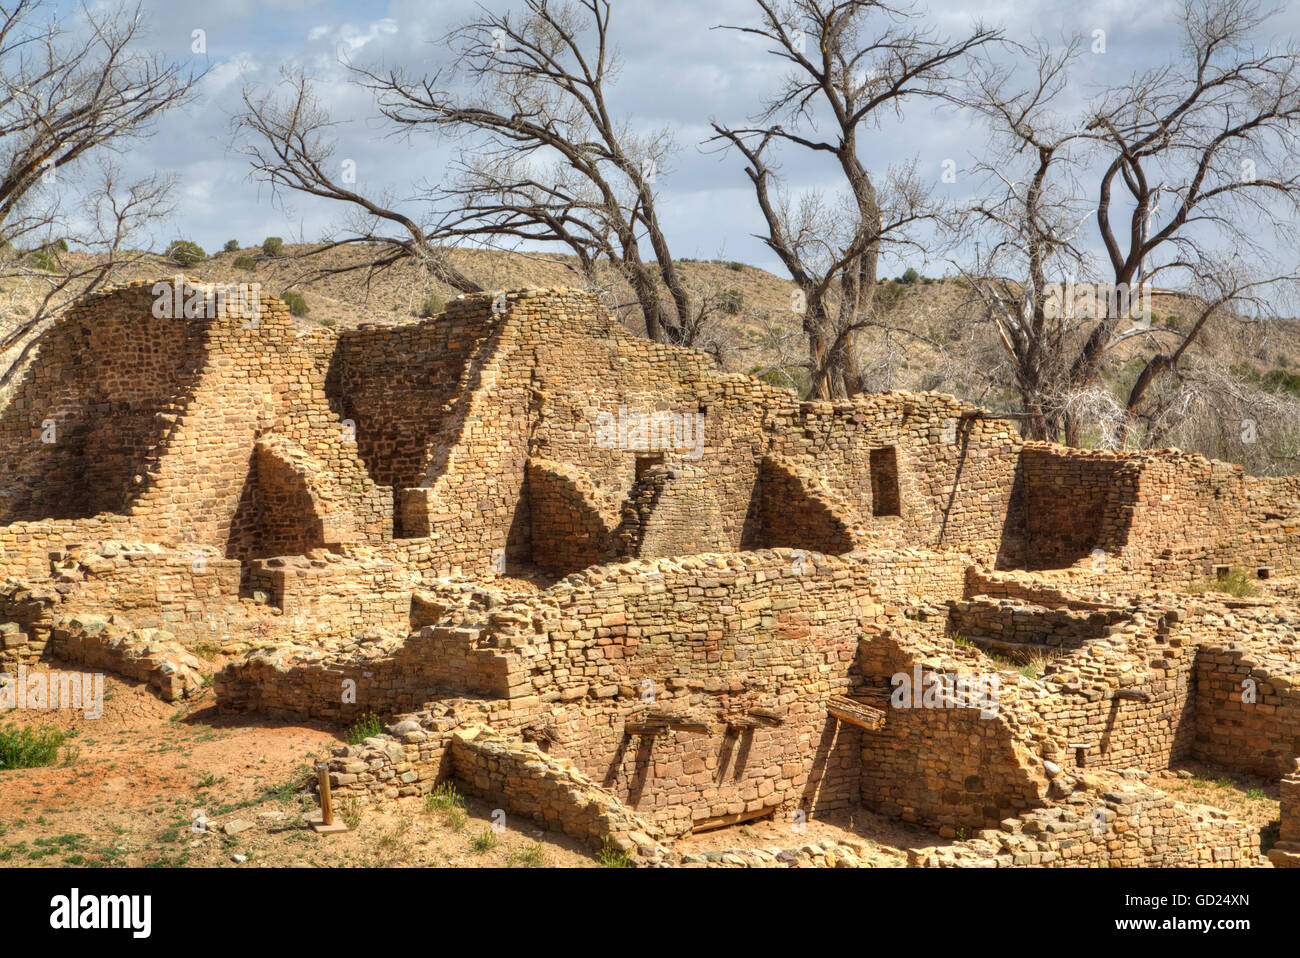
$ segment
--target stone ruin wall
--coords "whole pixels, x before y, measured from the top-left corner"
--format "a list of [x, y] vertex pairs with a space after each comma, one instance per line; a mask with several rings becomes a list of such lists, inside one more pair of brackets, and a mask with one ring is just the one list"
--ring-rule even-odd
[[[460, 298], [427, 323], [297, 335], [281, 302], [267, 302], [254, 329], [234, 318], [152, 321], [150, 284], [135, 284], [83, 302], [57, 324], [0, 423], [0, 579], [10, 579], [2, 653], [10, 663], [42, 656], [61, 612], [125, 615], [127, 625], [190, 642], [266, 628], [280, 643], [217, 676], [221, 707], [346, 722], [367, 709], [390, 715], [456, 700], [502, 735], [523, 737], [572, 769], [551, 775], [547, 789], [602, 789], [666, 835], [758, 816], [866, 805], [942, 829], [987, 828], [1060, 800], [1057, 778], [1198, 757], [1282, 775], [1296, 750], [1292, 660], [1277, 655], [1277, 630], [1256, 622], [1234, 647], [1225, 616], [1166, 601], [1137, 605], [1084, 599], [1069, 589], [1179, 588], [1224, 564], [1294, 574], [1296, 479], [1257, 480], [1228, 465], [1177, 453], [1107, 454], [1022, 442], [1011, 425], [940, 394], [883, 394], [841, 403], [805, 402], [748, 377], [717, 373], [704, 355], [631, 338], [582, 293], [547, 290]], [[982, 655], [943, 634], [1072, 650], [990, 720], [969, 709], [893, 710], [875, 730], [838, 721], [826, 711], [831, 696], [877, 694], [890, 675], [918, 663], [942, 670], [988, 669]], [[701, 448], [636, 448], [600, 442], [601, 413], [618, 420], [619, 409], [702, 418]], [[564, 579], [539, 593], [503, 594], [478, 605], [448, 600], [437, 577], [467, 575], [483, 584], [532, 566]], [[432, 788], [446, 755], [421, 746], [410, 769], [391, 755], [385, 773], [340, 772], [339, 787]], [[505, 755], [462, 746], [470, 778], [498, 784]], [[1260, 683], [1262, 708], [1242, 712], [1231, 698], [1245, 675]], [[1044, 570], [1031, 587], [971, 566]], [[67, 443], [39, 444], [41, 423], [52, 417]], [[518, 799], [544, 819], [560, 814], [535, 795]], [[1181, 816], [1155, 801], [1152, 819]], [[86, 362], [100, 356], [132, 356], [129, 363]], [[656, 729], [657, 712], [678, 724]]]

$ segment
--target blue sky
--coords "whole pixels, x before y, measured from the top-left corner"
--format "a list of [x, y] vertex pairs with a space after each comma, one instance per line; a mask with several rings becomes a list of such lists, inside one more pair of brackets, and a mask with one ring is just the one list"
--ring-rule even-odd
[[[150, 48], [209, 69], [198, 99], [183, 113], [170, 114], [123, 162], [128, 172], [172, 171], [180, 178], [179, 213], [154, 239], [160, 245], [177, 236], [193, 239], [211, 252], [233, 237], [250, 246], [271, 234], [315, 240], [344, 213], [334, 204], [297, 197], [288, 210], [275, 208], [266, 189], [248, 178], [247, 160], [231, 150], [230, 116], [237, 110], [242, 85], [274, 83], [282, 65], [307, 67], [339, 123], [337, 158], [355, 160], [361, 191], [408, 196], [413, 183], [437, 179], [451, 154], [446, 144], [431, 139], [412, 143], [384, 138], [368, 96], [348, 84], [336, 52], [343, 47], [357, 63], [395, 65], [432, 72], [448, 55], [437, 39], [474, 12], [475, 4], [461, 0], [338, 3], [316, 0], [145, 0]], [[710, 119], [739, 122], [777, 85], [783, 68], [754, 41], [714, 25], [754, 22], [752, 0], [614, 2], [613, 30], [624, 68], [612, 91], [613, 106], [639, 128], [670, 127], [681, 149], [658, 177], [661, 216], [675, 257], [739, 259], [779, 271], [774, 258], [752, 234], [761, 229], [751, 190], [737, 158], [702, 149]], [[1003, 27], [1014, 40], [1106, 31], [1106, 54], [1084, 56], [1076, 75], [1079, 103], [1103, 83], [1114, 82], [1175, 55], [1174, 3], [1163, 0], [1062, 0], [982, 3], [931, 0], [925, 7], [939, 32], [956, 36], [976, 18]], [[916, 103], [901, 124], [886, 123], [863, 143], [862, 159], [874, 172], [913, 157], [939, 188], [966, 195], [975, 184], [966, 176], [950, 187], [939, 182], [945, 158], [965, 169], [985, 148], [985, 133], [972, 117]], [[782, 168], [791, 188], [836, 188], [835, 171], [822, 159], [788, 153]], [[1300, 23], [1300, 10], [1292, 6], [1273, 22], [1273, 37], [1291, 37]], [[205, 33], [206, 55], [191, 53], [193, 31]], [[75, 16], [76, 5], [59, 3], [65, 17]], [[902, 263], [885, 263], [885, 272], [901, 271]], [[928, 264], [935, 275], [945, 270], [942, 262]], [[508, 3], [488, 2], [488, 9], [507, 9]]]

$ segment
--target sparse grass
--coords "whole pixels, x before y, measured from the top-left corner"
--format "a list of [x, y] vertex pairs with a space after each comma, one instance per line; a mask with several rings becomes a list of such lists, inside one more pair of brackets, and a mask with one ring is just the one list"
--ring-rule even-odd
[[348, 728], [345, 734], [345, 739], [348, 744], [357, 745], [362, 743], [365, 739], [382, 734], [384, 726], [382, 719], [372, 712], [367, 712], [362, 715], [355, 724]]
[[492, 828], [487, 828], [481, 833], [475, 836], [471, 840], [471, 848], [476, 853], [483, 853], [499, 846], [500, 840]]
[[602, 867], [611, 868], [627, 868], [632, 867], [633, 863], [628, 853], [614, 847], [607, 838], [596, 858]]
[[50, 727], [35, 728], [7, 725], [0, 729], [0, 769], [11, 769], [49, 766], [57, 763], [60, 749], [73, 734]]
[[543, 844], [539, 841], [532, 844], [522, 850], [517, 850], [511, 853], [507, 860], [507, 864], [512, 867], [544, 867], [546, 863]]
[[351, 796], [345, 796], [337, 801], [339, 816], [349, 829], [354, 831], [359, 827], [361, 819], [360, 807], [355, 797]]
[[1053, 657], [1046, 653], [1039, 653], [1035, 652], [1024, 657], [1017, 667], [1020, 674], [1028, 678], [1035, 679], [1040, 678], [1044, 673], [1048, 664], [1052, 663]]
[[1260, 590], [1246, 569], [1233, 567], [1213, 578], [1195, 581], [1185, 590], [1190, 594], [1204, 594], [1208, 592], [1224, 593], [1238, 598], [1258, 597]]
[[444, 820], [446, 825], [451, 831], [458, 832], [464, 829], [468, 823], [468, 816], [466, 812], [459, 808], [453, 808], [446, 811]]
[[200, 642], [189, 647], [189, 651], [198, 657], [206, 661], [214, 661], [220, 653], [220, 647], [218, 644], [209, 642]]
[[963, 647], [980, 649], [987, 658], [1000, 667], [1014, 669], [1027, 678], [1036, 679], [1041, 678], [1049, 664], [1053, 662], [1058, 655], [1045, 650], [1011, 654], [1004, 654], [982, 649], [972, 640], [956, 633], [950, 633], [948, 637], [959, 647]]
[[444, 782], [438, 786], [424, 797], [424, 808], [427, 813], [432, 813], [440, 810], [465, 809], [466, 805], [465, 799], [459, 794], [450, 782]]

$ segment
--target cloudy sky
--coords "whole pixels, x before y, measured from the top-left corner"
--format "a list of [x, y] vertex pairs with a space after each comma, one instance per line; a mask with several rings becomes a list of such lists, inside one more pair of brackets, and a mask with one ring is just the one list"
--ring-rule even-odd
[[[173, 113], [125, 161], [129, 172], [173, 171], [180, 180], [179, 215], [154, 241], [161, 245], [180, 235], [212, 251], [233, 237], [250, 246], [270, 234], [315, 240], [341, 218], [338, 207], [301, 196], [279, 209], [265, 187], [249, 179], [247, 160], [232, 148], [231, 122], [243, 86], [274, 84], [282, 67], [306, 67], [338, 122], [336, 158], [355, 160], [359, 191], [408, 196], [416, 183], [438, 180], [450, 156], [449, 145], [431, 138], [412, 143], [387, 137], [368, 96], [347, 83], [340, 50], [362, 65], [397, 65], [430, 73], [448, 58], [443, 35], [476, 12], [472, 0], [218, 0], [144, 0], [151, 48], [208, 70], [199, 98], [183, 113]], [[775, 259], [753, 235], [760, 227], [752, 193], [738, 159], [703, 148], [711, 120], [738, 123], [779, 83], [783, 68], [759, 43], [715, 26], [756, 22], [753, 0], [615, 0], [612, 28], [624, 66], [610, 99], [636, 128], [670, 128], [680, 148], [668, 168], [659, 172], [660, 207], [671, 248], [677, 257], [736, 259], [776, 269]], [[939, 33], [955, 37], [979, 17], [1019, 40], [1105, 33], [1105, 54], [1083, 56], [1073, 92], [1082, 103], [1102, 84], [1115, 82], [1177, 54], [1176, 3], [1165, 0], [930, 0], [924, 9]], [[945, 159], [964, 170], [986, 151], [986, 134], [972, 117], [915, 103], [902, 122], [884, 125], [863, 143], [862, 161], [875, 172], [910, 158], [942, 189], [964, 195], [976, 185], [969, 176], [947, 185], [940, 181]], [[824, 159], [788, 154], [782, 170], [793, 188], [836, 187], [835, 171]], [[1292, 37], [1300, 23], [1300, 3], [1275, 19], [1272, 37]], [[196, 29], [203, 31], [206, 53], [192, 53]], [[76, 4], [59, 2], [61, 17], [75, 18]], [[511, 0], [488, 0], [487, 9], [509, 9]], [[943, 274], [945, 263], [931, 262], [927, 272]]]

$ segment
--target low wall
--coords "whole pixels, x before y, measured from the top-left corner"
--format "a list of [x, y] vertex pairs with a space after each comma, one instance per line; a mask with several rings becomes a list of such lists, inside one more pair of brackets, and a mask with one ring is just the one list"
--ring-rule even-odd
[[982, 832], [978, 838], [945, 846], [909, 850], [909, 865], [916, 867], [1249, 867], [1260, 864], [1258, 829], [1232, 820], [1213, 808], [1180, 804], [1159, 790], [1130, 786], [1082, 796], [1082, 801], [1074, 805], [1041, 809]]

